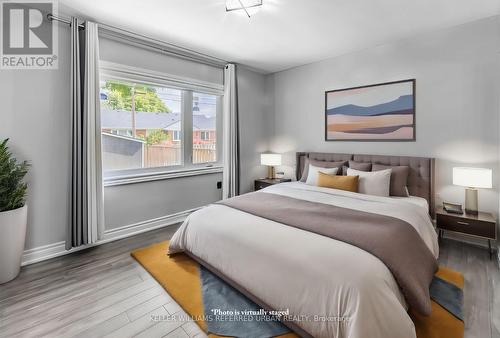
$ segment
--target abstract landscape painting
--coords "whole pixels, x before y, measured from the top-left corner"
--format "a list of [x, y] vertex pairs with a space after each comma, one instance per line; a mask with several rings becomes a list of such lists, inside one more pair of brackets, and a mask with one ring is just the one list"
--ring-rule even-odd
[[411, 141], [415, 141], [415, 79], [338, 90], [326, 91], [325, 96], [325, 140], [330, 141]]

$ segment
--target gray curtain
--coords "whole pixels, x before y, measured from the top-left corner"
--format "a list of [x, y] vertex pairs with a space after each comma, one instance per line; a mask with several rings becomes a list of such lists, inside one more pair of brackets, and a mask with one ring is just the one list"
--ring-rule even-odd
[[83, 224], [87, 224], [87, 214], [84, 212], [87, 208], [87, 187], [85, 183], [86, 169], [85, 142], [86, 134], [83, 129], [84, 123], [82, 113], [83, 108], [82, 105], [81, 61], [80, 34], [77, 18], [72, 17], [70, 26], [71, 34], [71, 113], [71, 173], [70, 196], [70, 218], [68, 235], [66, 243], [66, 249], [79, 246], [88, 243], [88, 228]]
[[100, 127], [99, 90], [99, 81], [98, 68], [99, 56], [97, 32], [97, 24], [87, 22], [84, 30], [79, 30], [77, 18], [71, 18], [71, 112], [71, 171], [70, 194], [70, 216], [68, 227], [66, 245], [66, 249], [96, 242], [99, 238], [103, 228], [102, 197], [102, 184]]
[[224, 162], [223, 177], [223, 199], [229, 198], [239, 194], [240, 163], [239, 152], [239, 134], [238, 111], [237, 75], [236, 64], [226, 64], [224, 71], [224, 90], [223, 113], [223, 158]]

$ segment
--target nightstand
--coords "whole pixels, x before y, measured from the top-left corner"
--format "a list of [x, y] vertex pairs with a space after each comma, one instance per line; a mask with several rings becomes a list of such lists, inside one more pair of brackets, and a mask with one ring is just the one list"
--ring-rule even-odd
[[438, 207], [436, 213], [436, 226], [438, 230], [439, 238], [442, 238], [443, 232], [446, 231], [450, 231], [487, 240], [489, 249], [490, 258], [491, 260], [492, 254], [491, 241], [497, 239], [496, 221], [491, 213], [479, 212], [479, 215], [459, 214], [455, 214], [444, 211], [442, 207]]
[[287, 182], [291, 182], [291, 179], [281, 178], [271, 179], [264, 178], [260, 179], [256, 179], [254, 183], [254, 190], [257, 191], [266, 187], [276, 184]]

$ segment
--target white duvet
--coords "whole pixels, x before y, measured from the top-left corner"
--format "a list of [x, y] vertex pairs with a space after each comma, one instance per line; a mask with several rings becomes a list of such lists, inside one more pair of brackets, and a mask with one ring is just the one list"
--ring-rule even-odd
[[[170, 243], [170, 253], [187, 251], [222, 272], [229, 278], [276, 310], [288, 310], [297, 325], [314, 337], [385, 338], [396, 338], [415, 337], [414, 325], [407, 313], [405, 300], [388, 268], [377, 258], [369, 253], [349, 244], [262, 218], [222, 205], [211, 205], [191, 214], [175, 234]], [[438, 256], [437, 236], [425, 208], [408, 200], [365, 195], [332, 189], [309, 186], [299, 182], [271, 186], [262, 191], [301, 199], [386, 215], [402, 219], [414, 227], [434, 255]]]

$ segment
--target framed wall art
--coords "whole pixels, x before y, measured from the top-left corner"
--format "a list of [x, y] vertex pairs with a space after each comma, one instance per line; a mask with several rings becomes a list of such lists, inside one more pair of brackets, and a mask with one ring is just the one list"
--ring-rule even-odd
[[415, 79], [404, 80], [350, 88], [325, 91], [325, 141], [416, 141], [415, 122]]

